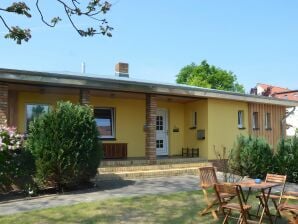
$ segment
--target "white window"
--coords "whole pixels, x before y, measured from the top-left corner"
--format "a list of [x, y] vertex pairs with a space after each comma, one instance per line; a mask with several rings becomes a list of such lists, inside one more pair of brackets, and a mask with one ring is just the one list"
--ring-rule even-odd
[[238, 128], [244, 128], [244, 111], [240, 110], [239, 112], [238, 110]]
[[98, 108], [94, 109], [94, 115], [97, 127], [100, 134], [100, 138], [105, 139], [115, 138], [115, 117], [114, 108]]
[[259, 129], [259, 123], [258, 112], [253, 112], [252, 117], [252, 128], [255, 129]]
[[26, 120], [25, 125], [26, 125], [25, 129], [27, 133], [29, 130], [30, 122], [32, 121], [41, 115], [41, 114], [46, 113], [49, 111], [49, 105], [45, 104], [26, 104]]
[[271, 130], [271, 113], [266, 112], [265, 115], [265, 129], [267, 130]]

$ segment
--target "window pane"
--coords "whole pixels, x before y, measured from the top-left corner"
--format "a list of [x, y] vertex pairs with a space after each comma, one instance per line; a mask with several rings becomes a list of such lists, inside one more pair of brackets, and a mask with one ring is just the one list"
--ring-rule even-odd
[[238, 126], [239, 128], [243, 128], [243, 111], [238, 111]]
[[253, 112], [253, 113], [252, 127], [255, 129], [259, 127], [258, 120], [258, 112]]
[[156, 130], [163, 130], [163, 117], [161, 116], [157, 116], [156, 119]]
[[36, 118], [40, 116], [41, 114], [46, 113], [49, 111], [49, 105], [35, 104], [27, 104], [26, 107], [26, 129], [28, 133], [29, 127], [30, 122], [34, 120]]
[[271, 127], [271, 114], [270, 113], [266, 113], [265, 116], [265, 127], [266, 129], [270, 129]]
[[108, 109], [95, 109], [94, 112], [95, 119], [97, 127], [101, 137], [114, 137], [113, 128], [113, 117], [114, 119], [113, 111], [115, 111], [111, 108], [106, 108]]

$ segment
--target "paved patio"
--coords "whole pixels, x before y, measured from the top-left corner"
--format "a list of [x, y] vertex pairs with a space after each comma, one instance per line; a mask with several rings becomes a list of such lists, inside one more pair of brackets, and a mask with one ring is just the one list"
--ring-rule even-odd
[[[151, 194], [165, 194], [184, 191], [199, 190], [199, 180], [197, 176], [191, 175], [186, 175], [184, 176], [163, 177], [157, 178], [153, 178], [134, 180], [106, 181], [100, 182], [97, 187], [83, 191], [77, 191], [69, 193], [53, 195], [35, 198], [28, 198], [20, 200], [4, 202], [0, 203], [0, 215], [4, 215], [33, 210], [61, 206], [70, 205], [83, 202], [88, 202], [113, 198], [122, 197], [139, 196]], [[298, 185], [292, 184], [288, 184], [286, 190], [298, 191]], [[218, 174], [220, 180], [222, 174]]]

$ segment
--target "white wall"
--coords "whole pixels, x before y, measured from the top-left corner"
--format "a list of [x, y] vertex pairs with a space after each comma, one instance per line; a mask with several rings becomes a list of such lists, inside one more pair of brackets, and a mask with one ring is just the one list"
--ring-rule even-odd
[[[287, 124], [293, 126], [289, 128], [288, 128], [286, 132], [287, 136], [294, 136], [296, 132], [296, 131], [298, 128], [298, 108], [297, 106], [293, 114], [290, 115], [286, 120]], [[287, 109], [287, 112], [289, 112], [293, 110], [294, 109], [291, 108]]]

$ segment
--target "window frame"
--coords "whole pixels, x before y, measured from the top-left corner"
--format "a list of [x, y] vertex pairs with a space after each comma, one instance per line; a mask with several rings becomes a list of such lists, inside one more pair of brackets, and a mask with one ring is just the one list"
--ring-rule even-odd
[[264, 118], [265, 125], [264, 123], [265, 127], [265, 130], [272, 130], [272, 121], [271, 117], [272, 117], [270, 112], [265, 112], [265, 120]]
[[190, 117], [191, 115], [191, 122], [190, 120], [191, 124], [191, 125], [189, 129], [196, 129], [197, 127], [197, 122], [198, 124], [197, 117], [197, 111], [192, 111]]
[[245, 129], [244, 122], [244, 110], [238, 110], [237, 115], [237, 123], [238, 129]]
[[253, 111], [252, 114], [252, 129], [255, 130], [259, 130], [259, 112], [257, 111]]
[[[96, 121], [95, 110], [110, 110], [111, 112], [112, 126], [111, 124], [112, 130], [112, 135], [110, 136], [102, 136], [101, 133], [98, 137], [99, 139], [104, 140], [116, 140], [116, 109], [113, 107], [96, 107], [93, 109], [94, 117], [94, 118]], [[98, 128], [97, 124], [96, 127]]]
[[42, 103], [25, 103], [25, 122], [24, 126], [25, 126], [24, 132], [27, 133], [28, 133], [29, 129], [29, 127], [27, 125], [27, 119], [28, 115], [27, 106], [38, 106], [36, 105], [41, 106], [47, 106], [48, 108], [46, 112], [47, 114], [50, 110], [50, 106], [51, 106], [50, 104]]
[[192, 119], [192, 125], [193, 127], [197, 127], [197, 112], [195, 111], [193, 111], [192, 117], [193, 121]]

